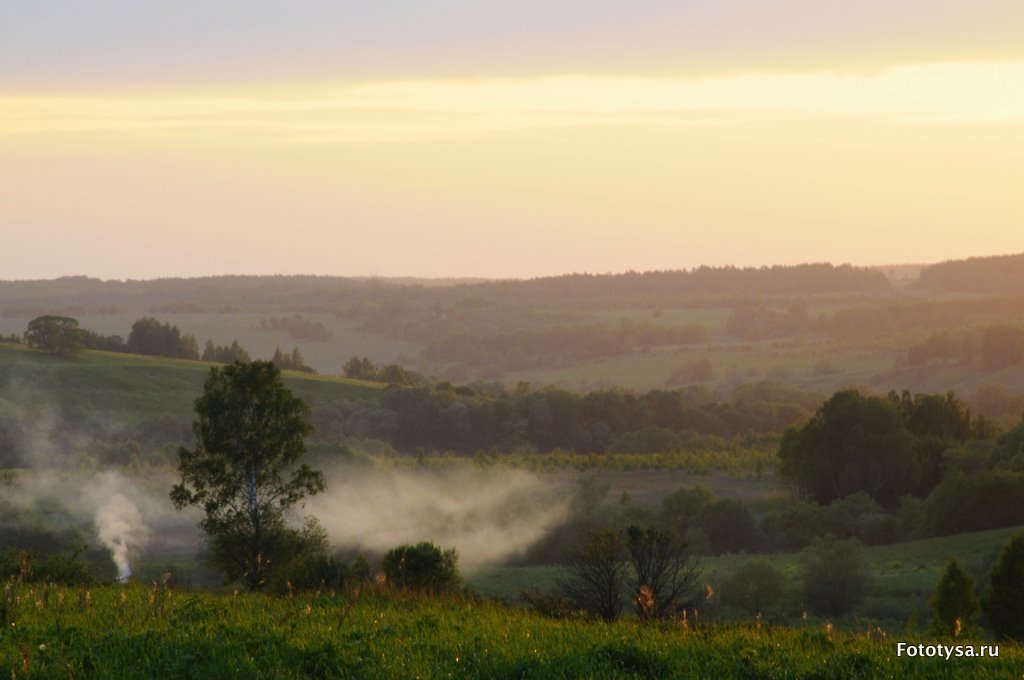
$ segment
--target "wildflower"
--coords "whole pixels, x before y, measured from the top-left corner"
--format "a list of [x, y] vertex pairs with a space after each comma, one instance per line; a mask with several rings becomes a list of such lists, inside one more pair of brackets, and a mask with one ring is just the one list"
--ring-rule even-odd
[[634, 599], [640, 614], [641, 618], [645, 620], [651, 618], [653, 612], [654, 602], [653, 590], [647, 585], [643, 585]]

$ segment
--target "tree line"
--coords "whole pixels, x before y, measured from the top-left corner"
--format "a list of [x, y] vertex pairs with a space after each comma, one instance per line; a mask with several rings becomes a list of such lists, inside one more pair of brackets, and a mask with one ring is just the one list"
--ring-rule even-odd
[[[83, 348], [97, 350], [222, 363], [251, 362], [251, 355], [235, 340], [229, 345], [217, 345], [208, 339], [201, 356], [194, 335], [180, 330], [177, 326], [149, 317], [142, 317], [133, 323], [127, 341], [120, 335], [105, 335], [80, 327], [76, 318], [45, 314], [30, 321], [23, 337], [27, 345], [57, 355], [71, 355]], [[280, 369], [316, 373], [306, 362], [297, 346], [289, 353], [284, 353], [278, 346], [271, 361]]]
[[654, 390], [640, 394], [619, 388], [577, 393], [554, 388], [534, 389], [526, 382], [509, 389], [499, 385], [455, 386], [443, 381], [432, 386], [406, 386], [394, 384], [383, 390], [378, 401], [336, 405], [332, 413], [323, 415], [325, 428], [336, 430], [339, 424], [348, 436], [386, 441], [402, 453], [451, 451], [462, 455], [485, 451], [552, 451], [558, 449], [590, 453], [620, 452], [640, 453], [676, 450], [692, 445], [695, 437], [741, 438], [757, 433], [777, 433], [789, 425], [806, 420], [820, 400], [820, 396], [769, 383], [737, 387], [731, 400], [719, 400], [714, 393], [695, 385], [674, 390]]

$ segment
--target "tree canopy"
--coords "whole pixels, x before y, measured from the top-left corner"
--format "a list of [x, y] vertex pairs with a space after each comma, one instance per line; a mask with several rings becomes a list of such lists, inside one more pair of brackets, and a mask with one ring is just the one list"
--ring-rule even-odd
[[188, 333], [182, 334], [178, 327], [160, 321], [151, 317], [142, 317], [133, 323], [127, 343], [128, 350], [138, 354], [164, 356], [175, 358], [194, 359], [199, 359], [198, 345], [194, 336]]
[[912, 436], [905, 426], [900, 411], [892, 402], [882, 397], [865, 396], [853, 389], [836, 393], [823, 405], [806, 425], [799, 429], [790, 428], [784, 433], [780, 447], [781, 473], [795, 483], [805, 495], [817, 502], [825, 504], [863, 490], [885, 507], [895, 507], [901, 495], [917, 491], [922, 472]]
[[83, 334], [76, 319], [62, 316], [46, 315], [32, 319], [29, 323], [25, 335], [26, 342], [29, 346], [41, 349], [56, 355], [68, 355], [76, 352], [82, 347]]
[[1003, 547], [998, 560], [990, 574], [990, 584], [983, 602], [984, 615], [994, 634], [1001, 639], [1024, 640], [1024, 617], [1020, 616], [1024, 608], [1024, 532], [1019, 532], [1010, 538]]
[[278, 369], [270, 362], [258, 361], [212, 368], [201, 396], [195, 401], [195, 449], [179, 448], [180, 483], [173, 487], [171, 497], [177, 507], [197, 506], [206, 513], [200, 525], [208, 536], [212, 560], [232, 580], [241, 578], [251, 590], [258, 590], [287, 557], [285, 547], [299, 538], [286, 524], [286, 512], [307, 497], [326, 488], [321, 473], [299, 462], [305, 451], [305, 436], [311, 432], [308, 405], [283, 386]]

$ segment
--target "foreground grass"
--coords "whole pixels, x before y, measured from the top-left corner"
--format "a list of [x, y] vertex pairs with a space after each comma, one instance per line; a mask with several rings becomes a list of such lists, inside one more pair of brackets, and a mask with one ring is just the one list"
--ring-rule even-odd
[[491, 678], [644, 677], [823, 677], [1019, 677], [1024, 671], [1024, 649], [1002, 644], [999, 658], [945, 660], [896, 657], [896, 640], [877, 630], [857, 635], [844, 634], [821, 627], [774, 629], [755, 625], [694, 627], [675, 624], [644, 625], [633, 619], [610, 624], [578, 620], [555, 621], [481, 601], [401, 596], [372, 591], [355, 601], [341, 595], [313, 594], [291, 598], [178, 591], [136, 585], [99, 587], [92, 590], [16, 585], [7, 589], [0, 642], [0, 672], [15, 677], [353, 677], [398, 678], [471, 677]]

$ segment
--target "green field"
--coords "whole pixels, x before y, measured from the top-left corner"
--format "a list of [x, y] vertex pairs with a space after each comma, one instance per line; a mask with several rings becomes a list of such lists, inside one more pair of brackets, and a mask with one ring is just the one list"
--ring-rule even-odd
[[[95, 417], [127, 423], [153, 419], [168, 414], [191, 419], [192, 404], [201, 391], [212, 364], [204, 362], [93, 351], [84, 351], [74, 357], [60, 357], [10, 344], [0, 344], [0, 411], [30, 408], [55, 408], [65, 416]], [[375, 399], [381, 386], [375, 383], [296, 373], [285, 373], [285, 384], [308, 401], [312, 409], [336, 399]]]
[[681, 623], [643, 624], [633, 617], [610, 624], [580, 620], [552, 620], [475, 599], [441, 599], [384, 592], [365, 585], [362, 597], [325, 593], [276, 598], [255, 595], [202, 593], [136, 585], [99, 587], [91, 590], [11, 584], [4, 593], [3, 625], [0, 634], [0, 669], [12, 679], [42, 677], [315, 678], [620, 678], [831, 678], [876, 677], [937, 678], [957, 677], [992, 678], [1019, 677], [1024, 671], [1024, 651], [1017, 645], [1001, 644], [998, 658], [921, 659], [897, 656], [897, 642], [930, 642], [915, 635], [867, 627], [856, 633], [843, 633], [817, 621], [783, 629], [755, 624], [734, 625]]
[[[928, 600], [934, 592], [942, 571], [949, 559], [955, 555], [969, 570], [977, 571], [979, 583], [985, 584], [983, 578], [1001, 545], [1021, 527], [1000, 529], [865, 548], [864, 553], [872, 580], [867, 599], [859, 610], [859, 617], [890, 625], [914, 617], [922, 622], [929, 617]], [[503, 567], [485, 570], [469, 575], [468, 582], [479, 593], [511, 603], [517, 602], [523, 590], [551, 591], [556, 586], [563, 569], [556, 566], [529, 566], [525, 567]], [[723, 578], [749, 559], [763, 559], [772, 563], [788, 576], [790, 593], [788, 619], [797, 620], [802, 615], [797, 588], [801, 557], [799, 553], [782, 554], [730, 555], [700, 558], [701, 580], [717, 588]]]

